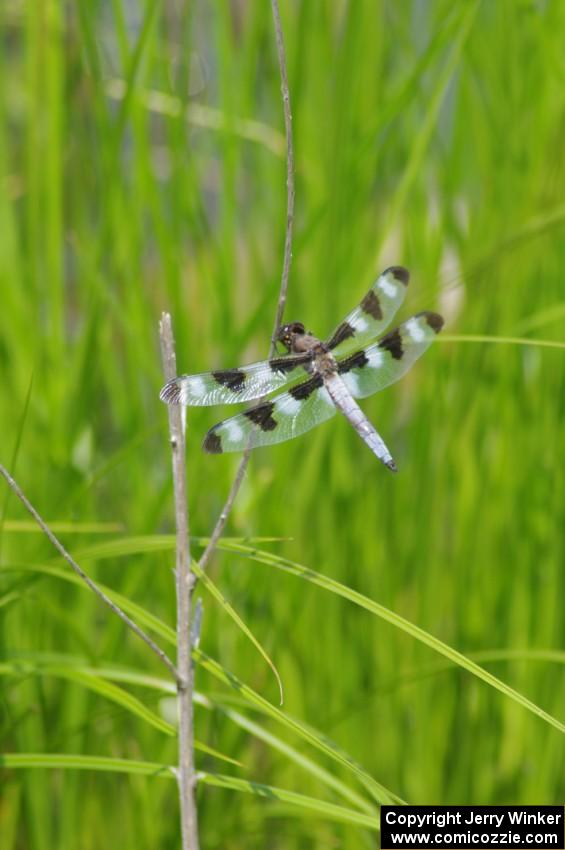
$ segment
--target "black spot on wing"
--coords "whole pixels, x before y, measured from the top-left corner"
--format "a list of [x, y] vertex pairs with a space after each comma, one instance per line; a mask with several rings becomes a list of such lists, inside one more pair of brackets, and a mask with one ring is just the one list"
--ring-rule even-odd
[[272, 371], [275, 372], [286, 373], [291, 371], [299, 366], [304, 365], [311, 361], [311, 355], [295, 357], [282, 357], [269, 360], [269, 365]]
[[217, 454], [222, 453], [221, 437], [217, 433], [213, 427], [206, 435], [203, 443], [203, 447], [204, 451], [208, 453]]
[[167, 404], [180, 404], [180, 388], [177, 382], [177, 379], [173, 379], [166, 384], [162, 389], [160, 393], [160, 399]]
[[399, 329], [396, 328], [381, 339], [378, 344], [380, 348], [389, 351], [394, 360], [399, 360], [403, 357], [402, 338]]
[[436, 313], [430, 312], [429, 311], [422, 314], [430, 328], [436, 333], [440, 332], [444, 324], [444, 320], [442, 316]]
[[406, 268], [399, 266], [394, 266], [387, 269], [384, 273], [385, 274], [388, 272], [392, 274], [395, 279], [399, 281], [406, 286], [408, 285], [410, 276], [408, 271]]
[[338, 363], [338, 370], [339, 374], [344, 374], [355, 368], [363, 368], [369, 362], [364, 351], [361, 350], [357, 352]]
[[328, 342], [327, 347], [331, 350], [345, 340], [354, 336], [355, 334], [355, 330], [347, 321], [343, 321], [338, 327]]
[[272, 414], [274, 407], [274, 402], [264, 402], [244, 412], [244, 416], [246, 417], [264, 431], [271, 431], [278, 425]]
[[371, 316], [376, 320], [382, 320], [383, 315], [379, 299], [374, 290], [370, 290], [365, 296], [361, 302], [361, 309], [367, 314]]
[[231, 369], [227, 370], [215, 371], [212, 374], [215, 380], [220, 384], [235, 392], [241, 391], [245, 382], [245, 373], [238, 369]]
[[299, 401], [307, 399], [311, 394], [323, 384], [323, 380], [321, 375], [314, 375], [313, 377], [290, 389], [289, 393], [294, 399]]

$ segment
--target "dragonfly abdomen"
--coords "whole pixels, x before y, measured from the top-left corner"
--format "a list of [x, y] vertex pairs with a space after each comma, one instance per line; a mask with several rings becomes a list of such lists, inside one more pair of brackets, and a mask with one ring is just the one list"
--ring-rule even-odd
[[386, 445], [378, 433], [349, 392], [340, 375], [335, 374], [324, 379], [327, 391], [336, 407], [348, 420], [360, 436], [379, 459], [384, 464], [392, 471], [397, 471], [396, 465]]

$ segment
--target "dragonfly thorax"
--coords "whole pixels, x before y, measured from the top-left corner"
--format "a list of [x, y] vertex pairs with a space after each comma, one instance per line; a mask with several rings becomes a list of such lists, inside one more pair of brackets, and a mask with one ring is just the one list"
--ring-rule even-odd
[[299, 354], [314, 353], [322, 344], [319, 339], [305, 330], [305, 326], [299, 322], [293, 322], [281, 326], [276, 337], [276, 341], [282, 343], [289, 353]]

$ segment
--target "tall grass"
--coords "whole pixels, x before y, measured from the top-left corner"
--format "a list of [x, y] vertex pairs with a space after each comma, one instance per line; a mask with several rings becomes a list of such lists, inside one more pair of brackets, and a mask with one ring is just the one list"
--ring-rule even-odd
[[[46, 519], [73, 524], [61, 537], [94, 578], [173, 626], [172, 551], [146, 539], [171, 530], [173, 517], [165, 408], [157, 400], [161, 382], [157, 329], [161, 310], [173, 313], [180, 366], [186, 372], [240, 364], [266, 355], [276, 303], [284, 238], [286, 191], [280, 84], [269, 3], [104, 3], [8, 2], [1, 7], [0, 168], [0, 455]], [[295, 132], [297, 212], [287, 319], [299, 318], [321, 336], [329, 332], [387, 264], [403, 263], [413, 277], [403, 316], [427, 307], [445, 313], [446, 334], [564, 339], [565, 313], [562, 2], [372, 2], [282, 4]], [[256, 452], [228, 528], [229, 535], [285, 537], [265, 547], [357, 590], [477, 661], [551, 715], [563, 719], [565, 361], [563, 349], [454, 340], [437, 344], [400, 384], [363, 403], [401, 466], [396, 477], [379, 466], [347, 424], [337, 419], [296, 441]], [[315, 585], [223, 549], [209, 574], [273, 658], [285, 684], [284, 716], [315, 728], [361, 764], [364, 772], [400, 798], [416, 803], [557, 803], [565, 793], [565, 748], [558, 730], [461, 669], [449, 665], [405, 632]], [[84, 591], [57, 576], [47, 542], [21, 521], [21, 509], [2, 492], [2, 750], [14, 753], [54, 753], [174, 764], [176, 742], [153, 722], [68, 671], [110, 667], [113, 676], [162, 723], [168, 708], [150, 675], [162, 675], [155, 660]], [[3, 848], [178, 847], [178, 818], [175, 785], [152, 775], [32, 768], [1, 772], [0, 831]], [[343, 793], [315, 769], [371, 801], [346, 764], [306, 745], [293, 726], [255, 711], [202, 661], [197, 671], [196, 739], [241, 763], [239, 768], [198, 752], [199, 768], [346, 806]], [[375, 847], [375, 833], [312, 810], [306, 819], [292, 803], [203, 784], [198, 793], [201, 840], [205, 848]], [[192, 532], [208, 535], [231, 482], [239, 458], [203, 456], [201, 436], [225, 411], [188, 411], [188, 459]], [[201, 649], [264, 699], [277, 703], [277, 682], [248, 639], [210, 596], [206, 597]], [[107, 558], [92, 551], [110, 522], [118, 540], [146, 537]]]

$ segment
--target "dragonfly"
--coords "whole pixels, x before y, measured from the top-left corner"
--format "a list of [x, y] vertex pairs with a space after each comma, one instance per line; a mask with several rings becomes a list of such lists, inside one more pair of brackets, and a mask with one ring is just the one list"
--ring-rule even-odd
[[[332, 417], [338, 411], [343, 414], [378, 459], [392, 471], [397, 471], [397, 467], [385, 443], [356, 401], [374, 394], [401, 378], [430, 345], [443, 326], [444, 320], [439, 314], [429, 311], [420, 312], [379, 338], [404, 300], [409, 280], [409, 272], [401, 266], [393, 266], [383, 271], [355, 309], [350, 312], [325, 342], [317, 338], [300, 322], [285, 323], [276, 333], [275, 340], [286, 352], [246, 366], [177, 377], [167, 383], [160, 392], [160, 399], [168, 404], [208, 406], [259, 400], [255, 405], [213, 426], [206, 435], [203, 444], [204, 451], [214, 454], [241, 451], [274, 444], [299, 436]], [[265, 397], [287, 385], [287, 390], [270, 398]]]

